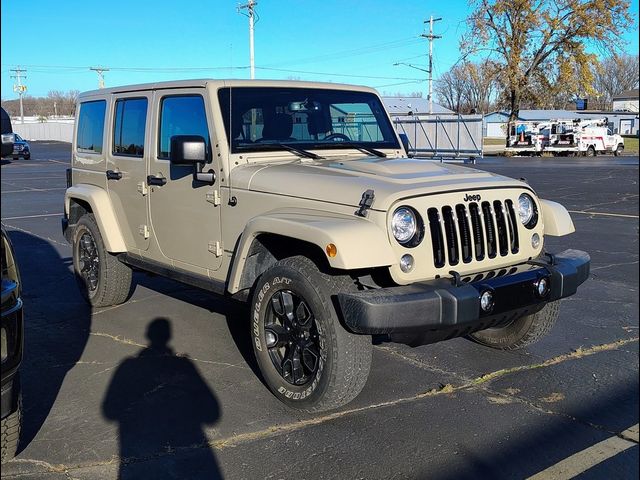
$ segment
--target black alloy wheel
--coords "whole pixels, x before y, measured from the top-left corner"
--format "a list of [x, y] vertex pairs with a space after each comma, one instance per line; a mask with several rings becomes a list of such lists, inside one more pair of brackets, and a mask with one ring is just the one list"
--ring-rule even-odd
[[78, 250], [80, 265], [80, 274], [84, 280], [87, 288], [91, 292], [95, 291], [98, 285], [100, 270], [100, 262], [97, 247], [92, 235], [89, 231], [85, 231], [82, 235], [79, 242]]
[[271, 299], [265, 322], [265, 338], [269, 355], [274, 366], [284, 380], [293, 385], [304, 386], [313, 380], [318, 370], [321, 353], [319, 333], [314, 316], [307, 302], [298, 294], [290, 290], [279, 290]]

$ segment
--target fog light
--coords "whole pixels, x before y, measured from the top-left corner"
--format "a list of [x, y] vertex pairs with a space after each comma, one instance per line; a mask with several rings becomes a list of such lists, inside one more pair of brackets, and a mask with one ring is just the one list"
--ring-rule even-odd
[[546, 296], [549, 291], [549, 282], [548, 278], [544, 277], [538, 280], [535, 284], [535, 286], [536, 292], [539, 297], [543, 297]]
[[481, 309], [485, 312], [490, 312], [493, 308], [494, 305], [493, 294], [491, 291], [487, 290], [482, 293], [480, 299], [480, 303]]
[[536, 249], [539, 247], [540, 243], [540, 237], [538, 233], [534, 233], [532, 236], [531, 240], [531, 244], [534, 249]]
[[413, 256], [409, 254], [406, 254], [401, 257], [400, 262], [400, 267], [403, 272], [406, 273], [410, 272], [413, 269], [414, 265], [414, 260]]

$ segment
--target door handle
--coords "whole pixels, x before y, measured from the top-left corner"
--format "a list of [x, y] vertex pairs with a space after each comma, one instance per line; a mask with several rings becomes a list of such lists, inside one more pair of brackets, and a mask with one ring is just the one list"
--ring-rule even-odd
[[147, 178], [147, 183], [150, 185], [158, 186], [162, 186], [166, 184], [167, 183], [167, 179], [163, 176], [159, 176], [149, 175]]
[[106, 172], [106, 176], [108, 180], [119, 180], [122, 178], [122, 174], [120, 171], [108, 170]]

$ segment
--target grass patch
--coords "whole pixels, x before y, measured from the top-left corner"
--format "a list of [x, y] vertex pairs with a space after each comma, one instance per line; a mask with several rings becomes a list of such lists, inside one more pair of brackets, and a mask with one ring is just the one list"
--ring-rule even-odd
[[625, 135], [624, 140], [625, 151], [629, 153], [638, 153], [640, 149], [639, 146], [639, 138], [636, 136], [626, 136]]

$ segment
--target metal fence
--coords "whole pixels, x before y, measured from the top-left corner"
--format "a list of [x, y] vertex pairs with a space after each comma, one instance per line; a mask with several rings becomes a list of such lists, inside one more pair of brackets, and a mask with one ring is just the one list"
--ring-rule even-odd
[[417, 157], [425, 157], [443, 160], [454, 158], [467, 159], [482, 157], [483, 153], [483, 115], [454, 115], [443, 115], [395, 117], [393, 122], [397, 132], [406, 134], [409, 140], [409, 153]]
[[59, 141], [72, 143], [74, 123], [53, 122], [33, 123], [26, 123], [22, 124], [18, 122], [13, 122], [13, 131], [26, 140], [42, 140]]

